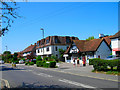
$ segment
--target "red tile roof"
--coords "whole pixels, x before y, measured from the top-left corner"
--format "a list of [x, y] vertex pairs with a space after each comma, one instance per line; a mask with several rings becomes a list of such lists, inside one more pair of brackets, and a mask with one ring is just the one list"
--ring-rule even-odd
[[109, 46], [111, 43], [111, 39], [110, 38], [114, 36], [106, 36], [108, 37], [103, 37], [106, 41], [108, 44]]
[[111, 37], [111, 39], [117, 38], [120, 37], [120, 29], [116, 34]]
[[[35, 48], [40, 48], [44, 46], [45, 48], [45, 46], [54, 45], [70, 45], [72, 42], [72, 40], [79, 40], [77, 37], [73, 37], [61, 36], [49, 36], [44, 39], [45, 40], [42, 39], [38, 41], [37, 42], [37, 47]], [[68, 43], [66, 42], [67, 38], [71, 41]], [[49, 43], [47, 44], [46, 45], [46, 40], [49, 39]], [[57, 40], [57, 43], [55, 43], [55, 40]], [[42, 46], [41, 43], [44, 43]], [[40, 44], [38, 47], [39, 42]], [[73, 39], [73, 38], [74, 38], [75, 39]]]
[[23, 53], [32, 51], [36, 46], [37, 45], [31, 45], [29, 46], [21, 52], [23, 52]]
[[[102, 42], [103, 41], [105, 41], [109, 48], [110, 48], [109, 44], [107, 42], [103, 37], [102, 39], [98, 39], [88, 40], [90, 41], [86, 40], [73, 40], [73, 41], [81, 53], [82, 52], [95, 51], [96, 51]], [[65, 53], [68, 53], [71, 47], [71, 45], [66, 51]]]

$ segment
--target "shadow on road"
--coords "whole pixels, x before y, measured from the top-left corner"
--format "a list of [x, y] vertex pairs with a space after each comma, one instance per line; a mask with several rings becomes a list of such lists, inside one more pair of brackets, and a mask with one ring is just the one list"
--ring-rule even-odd
[[40, 84], [40, 82], [30, 83], [32, 84], [25, 83], [23, 82], [21, 86], [15, 87], [18, 88], [65, 88], [65, 87], [57, 85], [37, 85]]
[[14, 70], [26, 70], [24, 69], [19, 69], [15, 67], [13, 69], [12, 67], [0, 66], [0, 71], [7, 71], [11, 70], [9, 71]]

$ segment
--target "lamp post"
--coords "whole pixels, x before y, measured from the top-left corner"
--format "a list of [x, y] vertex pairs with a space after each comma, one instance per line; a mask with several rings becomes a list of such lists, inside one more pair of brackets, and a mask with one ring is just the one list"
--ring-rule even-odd
[[7, 47], [8, 46], [4, 46], [6, 47], [6, 52], [8, 50]]
[[[39, 29], [43, 31], [43, 42], [44, 40], [44, 29], [42, 28]], [[44, 54], [44, 42], [43, 44], [43, 56]]]

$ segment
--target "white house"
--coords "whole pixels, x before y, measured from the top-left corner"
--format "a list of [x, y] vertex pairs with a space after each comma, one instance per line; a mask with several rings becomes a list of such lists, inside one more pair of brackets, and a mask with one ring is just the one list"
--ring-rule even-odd
[[80, 58], [78, 59], [82, 60], [82, 56], [85, 56], [87, 61], [89, 60], [87, 59], [94, 58], [105, 58], [111, 54], [111, 48], [107, 42], [103, 37], [102, 39], [98, 39], [88, 40], [90, 41], [86, 40], [73, 40], [73, 44], [69, 46], [69, 47], [66, 51], [64, 55], [66, 63], [67, 62], [73, 63], [73, 58], [75, 59]]
[[112, 38], [111, 36], [111, 45], [112, 51], [112, 55], [116, 55], [120, 56], [120, 31], [117, 31], [119, 32], [114, 35], [113, 36]]
[[76, 37], [62, 36], [49, 36], [44, 39], [37, 41], [36, 51], [36, 55], [39, 56], [43, 56], [41, 57], [45, 56], [49, 56], [48, 57], [52, 55], [53, 55], [59, 58], [60, 57], [59, 50], [60, 49], [67, 50], [67, 49], [74, 39], [75, 40], [80, 40]]

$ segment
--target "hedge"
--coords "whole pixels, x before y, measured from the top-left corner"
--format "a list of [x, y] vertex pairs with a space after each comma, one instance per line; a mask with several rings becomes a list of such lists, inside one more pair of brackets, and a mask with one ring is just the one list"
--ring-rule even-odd
[[28, 65], [29, 62], [25, 62], [25, 65]]
[[34, 65], [34, 62], [29, 62], [28, 64], [30, 65]]
[[89, 59], [89, 65], [93, 65], [94, 69], [95, 70], [102, 71], [103, 69], [103, 71], [107, 70], [107, 68], [108, 66], [112, 68], [110, 69], [113, 70], [113, 67], [117, 67], [118, 70], [120, 70], [120, 60], [119, 59], [113, 60], [105, 60], [97, 58], [93, 59]]
[[37, 67], [42, 67], [43, 65], [43, 61], [37, 61], [36, 63]]
[[54, 68], [56, 66], [56, 62], [54, 61], [37, 61], [36, 63], [37, 67], [47, 67], [48, 68], [49, 67]]

